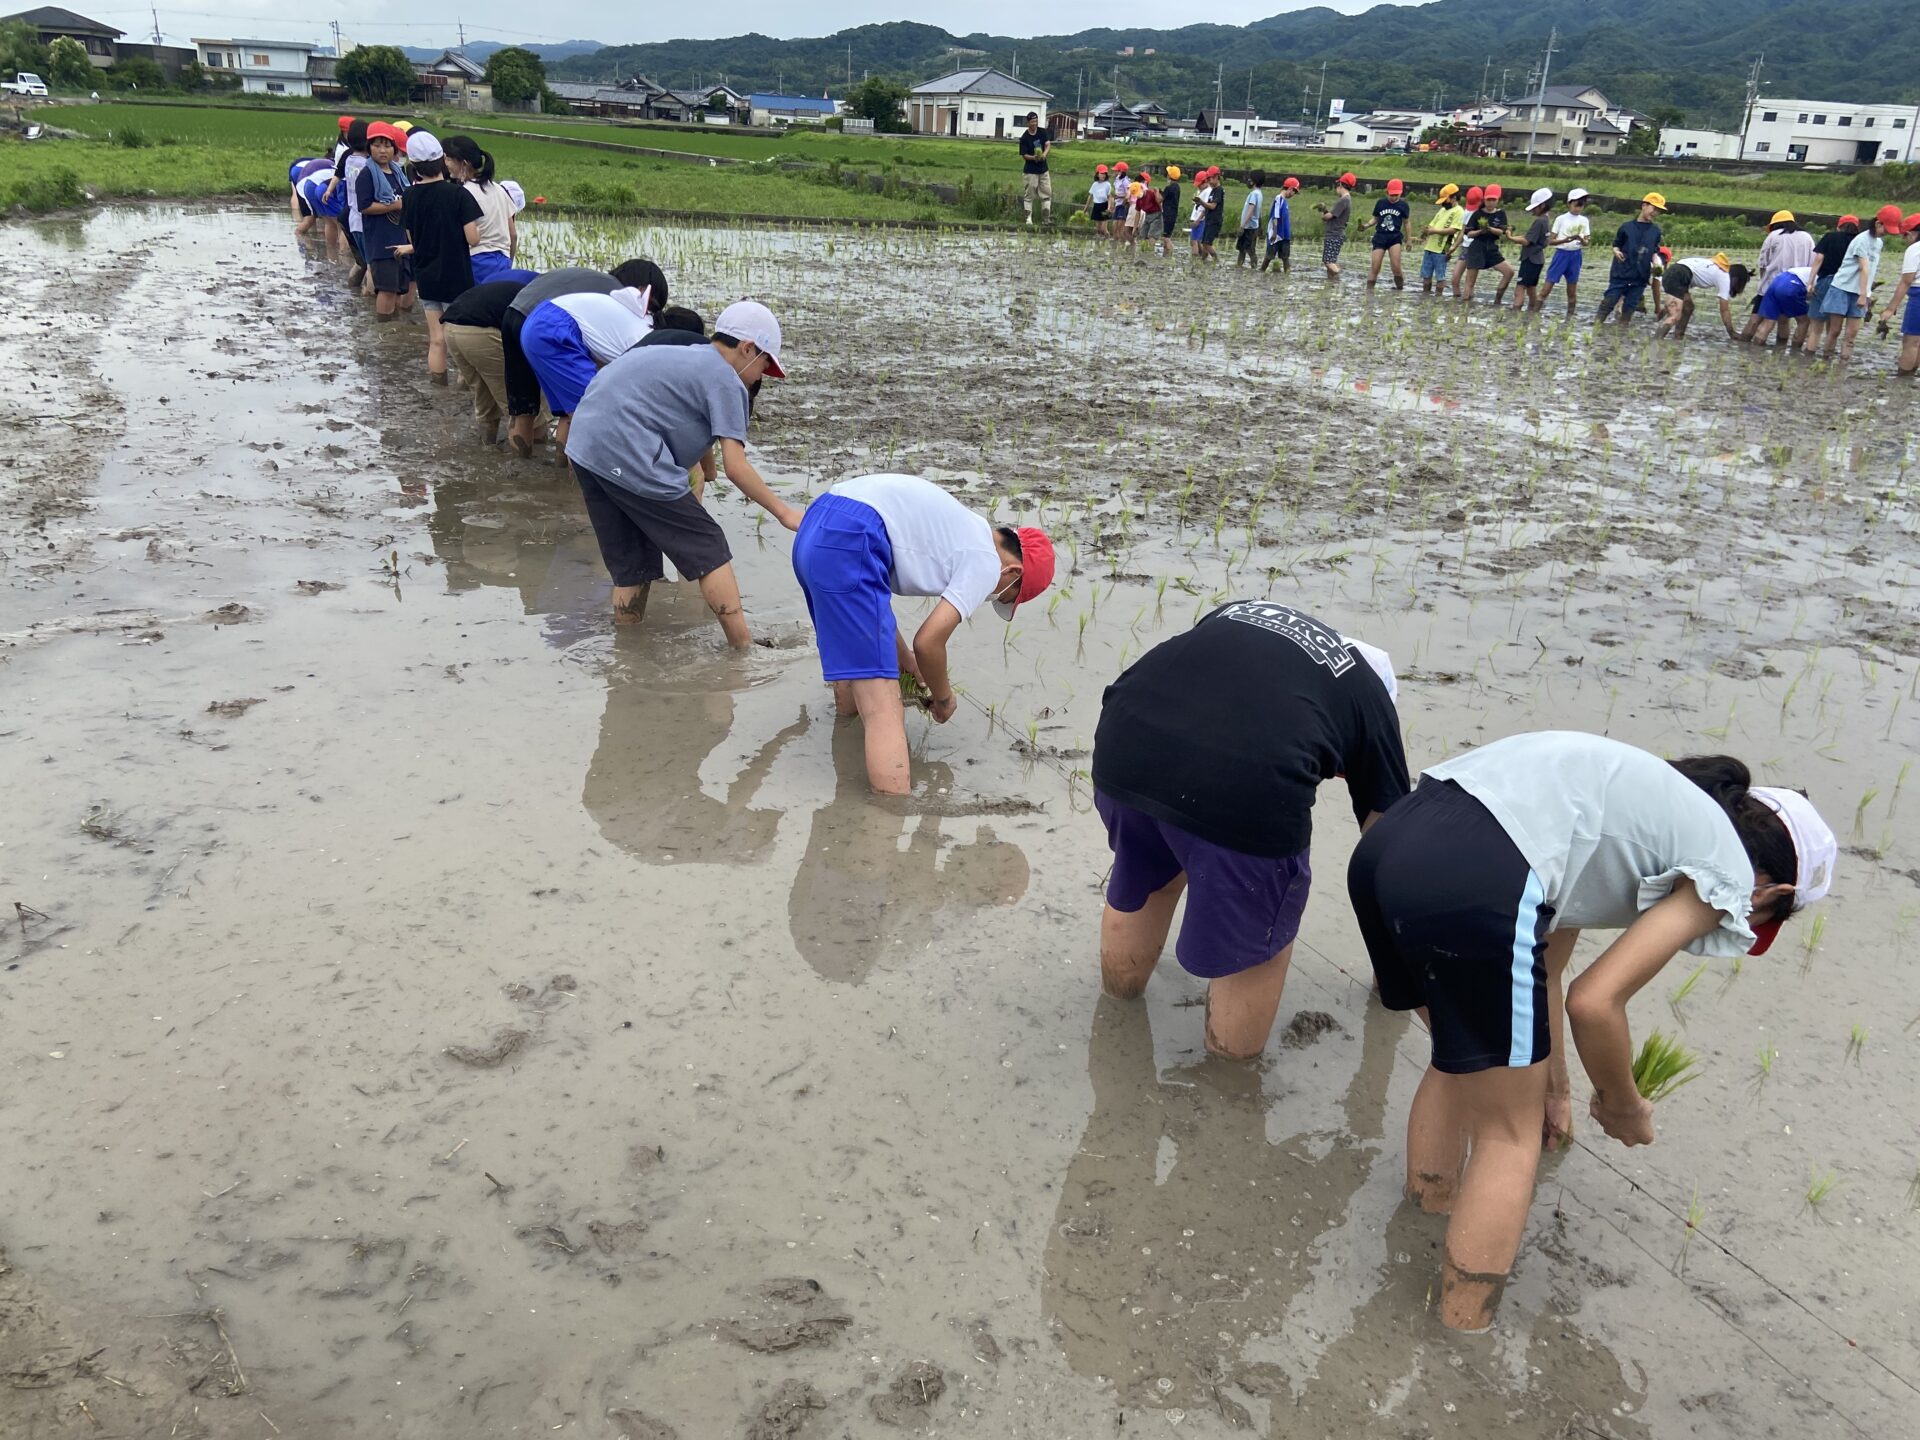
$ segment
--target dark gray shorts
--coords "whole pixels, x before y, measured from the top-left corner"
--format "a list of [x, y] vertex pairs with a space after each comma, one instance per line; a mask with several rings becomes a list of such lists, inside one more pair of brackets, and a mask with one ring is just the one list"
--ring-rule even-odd
[[695, 581], [730, 563], [732, 556], [724, 531], [690, 491], [670, 500], [642, 497], [576, 464], [572, 464], [604, 561], [615, 586], [649, 584], [664, 578], [663, 555], [670, 559], [683, 577]]

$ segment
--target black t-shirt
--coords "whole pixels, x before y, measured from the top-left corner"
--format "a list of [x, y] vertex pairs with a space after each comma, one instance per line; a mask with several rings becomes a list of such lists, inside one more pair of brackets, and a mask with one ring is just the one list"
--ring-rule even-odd
[[639, 346], [685, 346], [707, 344], [711, 343], [711, 338], [703, 332], [673, 328], [656, 328], [649, 331], [638, 343]]
[[473, 286], [470, 250], [463, 227], [482, 218], [481, 206], [464, 185], [443, 180], [410, 185], [403, 197], [402, 219], [413, 247], [413, 271], [422, 301], [451, 302]]
[[1504, 209], [1488, 209], [1483, 206], [1473, 219], [1474, 227], [1486, 226], [1486, 232], [1478, 233], [1471, 239], [1471, 243], [1479, 247], [1483, 255], [1497, 256], [1500, 252], [1500, 239], [1491, 231], [1497, 231], [1504, 235], [1509, 224]]
[[1154, 647], [1106, 689], [1091, 763], [1093, 784], [1110, 797], [1223, 847], [1254, 855], [1284, 858], [1308, 850], [1317, 786], [1336, 775], [1345, 776], [1357, 819], [1389, 807], [1408, 792], [1408, 774], [1396, 711], [1384, 685], [1368, 664], [1323, 622], [1284, 605], [1259, 600], [1225, 604], [1188, 632]]
[[1404, 200], [1384, 198], [1376, 202], [1373, 211], [1376, 238], [1399, 243], [1404, 241], [1410, 218], [1410, 206]]
[[1048, 173], [1049, 163], [1040, 152], [1050, 144], [1050, 135], [1044, 127], [1029, 133], [1023, 129], [1019, 137], [1019, 148], [1024, 162], [1023, 169], [1025, 173], [1034, 174]]
[[469, 287], [442, 312], [442, 323], [499, 329], [514, 299], [527, 282], [522, 280], [500, 280]]
[[1179, 181], [1171, 181], [1162, 190], [1162, 213], [1172, 216], [1177, 220], [1184, 220], [1179, 211], [1181, 196], [1181, 187]]
[[1815, 255], [1820, 259], [1815, 278], [1830, 277], [1838, 273], [1846, 252], [1855, 237], [1835, 229], [1822, 236], [1814, 247]]

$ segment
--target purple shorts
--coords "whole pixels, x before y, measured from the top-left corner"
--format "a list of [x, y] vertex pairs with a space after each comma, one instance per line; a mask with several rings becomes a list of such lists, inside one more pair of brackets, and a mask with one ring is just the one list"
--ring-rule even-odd
[[1307, 852], [1284, 858], [1253, 856], [1219, 846], [1095, 791], [1095, 806], [1105, 824], [1114, 858], [1106, 902], [1121, 913], [1137, 913], [1151, 896], [1183, 873], [1188, 877], [1186, 910], [1175, 949], [1178, 962], [1190, 973], [1206, 980], [1226, 977], [1264, 963], [1294, 942], [1308, 897], [1311, 875]]

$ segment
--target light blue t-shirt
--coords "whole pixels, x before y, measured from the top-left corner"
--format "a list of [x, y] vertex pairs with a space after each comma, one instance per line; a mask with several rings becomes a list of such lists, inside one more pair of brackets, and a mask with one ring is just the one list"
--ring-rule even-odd
[[1857, 296], [1864, 294], [1860, 278], [1859, 261], [1864, 257], [1867, 261], [1867, 289], [1872, 287], [1884, 246], [1882, 239], [1870, 228], [1861, 231], [1850, 243], [1839, 270], [1832, 279], [1832, 287]]
[[573, 415], [567, 447], [568, 459], [603, 479], [646, 498], [672, 500], [690, 492], [688, 471], [722, 438], [745, 442], [749, 395], [733, 367], [712, 344], [641, 346], [626, 352], [598, 371]]

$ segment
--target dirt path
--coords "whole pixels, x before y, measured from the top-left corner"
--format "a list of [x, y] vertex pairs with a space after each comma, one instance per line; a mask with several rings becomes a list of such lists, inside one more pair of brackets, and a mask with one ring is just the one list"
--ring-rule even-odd
[[[760, 293], [786, 321], [795, 377], [763, 403], [755, 444], [787, 491], [880, 463], [931, 472], [1003, 515], [1041, 516], [1068, 560], [1058, 604], [956, 642], [962, 717], [916, 734], [915, 803], [875, 806], [817, 679], [785, 539], [722, 498], [762, 648], [726, 655], [693, 594], [661, 596], [640, 634], [609, 634], [604, 575], [568, 478], [477, 449], [453, 393], [424, 386], [415, 326], [375, 328], [269, 212], [132, 209], [0, 233], [0, 277], [47, 326], [7, 338], [13, 461], [0, 475], [0, 910], [1, 1434], [318, 1435], [1105, 1436], [1176, 1425], [1186, 1435], [1879, 1436], [1900, 1433], [1919, 1387], [1912, 1128], [1920, 1045], [1897, 974], [1920, 903], [1908, 761], [1915, 751], [1914, 392], [1873, 377], [1831, 380], [1701, 341], [1682, 350], [1303, 285], [1261, 289], [1012, 241], [534, 230], [544, 257], [655, 253], [697, 309]], [[1592, 1132], [1548, 1167], [1519, 1269], [1492, 1335], [1448, 1338], [1424, 1316], [1437, 1234], [1399, 1208], [1400, 1123], [1422, 1060], [1418, 1031], [1372, 1006], [1341, 882], [1350, 836], [1330, 796], [1282, 1042], [1257, 1072], [1204, 1061], [1195, 984], [1164, 972], [1140, 1007], [1099, 1002], [1094, 937], [1106, 854], [1082, 772], [1102, 685], [1128, 660], [1228, 592], [1294, 599], [1393, 651], [1415, 762], [1521, 727], [1600, 728], [1668, 753], [1725, 746], [1810, 789], [1851, 849], [1823, 926], [1798, 922], [1769, 960], [1711, 972], [1672, 1010], [1681, 965], [1636, 1002], [1635, 1026], [1683, 1027], [1706, 1072], [1661, 1112], [1661, 1144], [1629, 1154]], [[1810, 1208], [1809, 1171], [1843, 1182]]]

